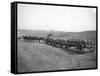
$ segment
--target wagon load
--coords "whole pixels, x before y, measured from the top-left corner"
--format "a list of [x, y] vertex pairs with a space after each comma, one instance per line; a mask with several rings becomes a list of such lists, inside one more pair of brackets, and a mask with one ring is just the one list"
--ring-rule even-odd
[[79, 52], [89, 52], [94, 51], [95, 47], [96, 46], [92, 46], [94, 45], [89, 41], [85, 39], [86, 40], [82, 39], [71, 39], [67, 40], [68, 44], [68, 48], [69, 47], [73, 48], [71, 47], [75, 48], [73, 49]]
[[70, 49], [74, 51], [83, 53], [84, 52], [89, 52], [94, 51], [95, 47], [94, 46], [93, 41], [88, 40], [84, 39], [71, 39], [65, 40], [57, 39], [49, 38], [46, 40], [46, 44], [56, 47], [67, 49]]

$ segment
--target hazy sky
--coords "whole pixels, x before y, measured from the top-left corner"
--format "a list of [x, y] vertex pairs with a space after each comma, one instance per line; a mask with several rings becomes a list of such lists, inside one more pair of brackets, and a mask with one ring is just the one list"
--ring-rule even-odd
[[24, 29], [39, 30], [49, 30], [47, 31], [52, 30], [59, 31], [74, 32], [86, 31], [91, 30], [96, 30], [96, 9], [94, 8], [89, 8], [75, 7], [71, 7], [57, 6], [43, 5], [39, 5], [23, 4], [18, 4], [18, 29]]

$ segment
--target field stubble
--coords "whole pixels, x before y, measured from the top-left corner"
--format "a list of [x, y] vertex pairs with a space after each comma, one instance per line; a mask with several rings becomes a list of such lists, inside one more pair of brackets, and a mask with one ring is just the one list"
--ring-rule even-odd
[[66, 51], [70, 51], [69, 50], [65, 50], [58, 48], [53, 47], [45, 44], [35, 43], [26, 42], [22, 41], [18, 41], [18, 65], [17, 69], [18, 67], [18, 72], [26, 72], [39, 71], [43, 71], [58, 70], [63, 70], [76, 69], [91, 68], [96, 68], [96, 49], [95, 51], [91, 53], [81, 54], [73, 54]]

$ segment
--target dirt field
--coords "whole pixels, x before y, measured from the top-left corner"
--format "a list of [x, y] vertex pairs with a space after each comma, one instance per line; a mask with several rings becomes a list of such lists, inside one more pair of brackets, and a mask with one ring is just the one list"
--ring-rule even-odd
[[70, 69], [74, 69], [87, 68], [96, 68], [96, 51], [92, 52], [93, 53], [79, 54], [75, 53], [71, 51], [58, 48], [55, 48], [55, 47], [40, 43], [35, 43], [20, 41], [18, 41], [18, 72], [24, 72], [39, 71], [57, 70], [68, 69], [66, 70]]

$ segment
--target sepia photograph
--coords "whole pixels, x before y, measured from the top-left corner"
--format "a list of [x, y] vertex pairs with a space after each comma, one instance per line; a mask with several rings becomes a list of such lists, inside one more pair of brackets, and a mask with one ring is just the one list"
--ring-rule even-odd
[[92, 69], [96, 69], [97, 67], [97, 23], [96, 19], [97, 21], [96, 15], [97, 17], [97, 8], [95, 7], [84, 6], [64, 5], [65, 6], [50, 4], [38, 4], [18, 3], [17, 6], [17, 68], [16, 66], [18, 74], [19, 73], [32, 72], [43, 72], [50, 71], [73, 70]]

